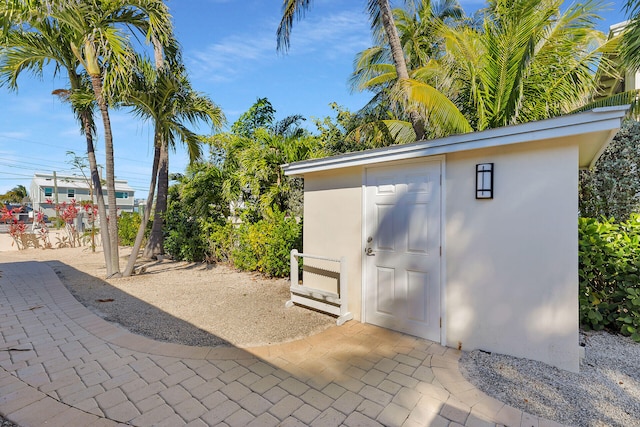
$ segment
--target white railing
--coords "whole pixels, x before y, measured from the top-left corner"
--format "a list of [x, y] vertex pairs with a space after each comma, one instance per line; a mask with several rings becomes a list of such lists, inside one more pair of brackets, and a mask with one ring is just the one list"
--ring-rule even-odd
[[[288, 308], [296, 304], [304, 306], [337, 316], [337, 326], [343, 325], [346, 321], [353, 319], [353, 315], [348, 311], [347, 300], [347, 279], [346, 256], [339, 259], [315, 255], [300, 253], [294, 249], [290, 254], [291, 271], [290, 275], [291, 279], [291, 299], [284, 304]], [[332, 292], [324, 290], [312, 288], [299, 283], [298, 266], [298, 258], [302, 257], [338, 263], [339, 263], [339, 274], [336, 286], [336, 292]]]

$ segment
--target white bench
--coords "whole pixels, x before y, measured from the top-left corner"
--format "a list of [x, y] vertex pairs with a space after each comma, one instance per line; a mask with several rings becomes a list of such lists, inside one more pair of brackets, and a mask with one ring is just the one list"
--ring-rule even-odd
[[[347, 294], [346, 287], [347, 281], [346, 260], [345, 256], [337, 259], [315, 255], [300, 253], [294, 249], [290, 254], [291, 271], [290, 275], [291, 279], [291, 299], [284, 304], [288, 309], [295, 304], [310, 308], [326, 313], [337, 316], [336, 322], [339, 327], [347, 321], [353, 319], [353, 315], [348, 311], [347, 304]], [[321, 260], [338, 263], [339, 265], [339, 272], [336, 276], [336, 292], [332, 292], [313, 288], [299, 284], [298, 263], [298, 257]], [[321, 269], [315, 269], [317, 272]]]

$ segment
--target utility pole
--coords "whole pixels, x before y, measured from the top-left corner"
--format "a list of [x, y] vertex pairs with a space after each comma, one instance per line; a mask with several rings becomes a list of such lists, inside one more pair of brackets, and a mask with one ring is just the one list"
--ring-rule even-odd
[[57, 206], [59, 203], [58, 193], [57, 178], [56, 171], [53, 171], [54, 189], [54, 195], [55, 205]]

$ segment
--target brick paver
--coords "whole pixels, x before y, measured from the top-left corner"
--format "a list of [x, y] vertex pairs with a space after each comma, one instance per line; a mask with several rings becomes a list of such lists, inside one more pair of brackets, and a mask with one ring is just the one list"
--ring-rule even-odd
[[139, 426], [216, 425], [239, 426], [458, 426], [554, 426], [558, 424], [526, 414], [485, 395], [464, 379], [457, 368], [459, 352], [428, 341], [353, 321], [299, 341], [259, 348], [204, 348], [157, 342], [130, 333], [99, 318], [75, 300], [47, 264], [33, 262], [0, 264], [0, 413], [19, 425], [78, 426], [82, 425], [103, 426], [130, 425]]

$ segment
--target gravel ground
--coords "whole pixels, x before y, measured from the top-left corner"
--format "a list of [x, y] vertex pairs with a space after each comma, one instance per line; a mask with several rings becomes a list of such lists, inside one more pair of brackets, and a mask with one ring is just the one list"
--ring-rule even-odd
[[582, 361], [579, 374], [557, 369], [542, 363], [513, 357], [477, 351], [465, 353], [460, 360], [461, 373], [474, 385], [491, 396], [521, 410], [570, 426], [618, 426], [623, 427], [640, 426], [640, 345], [625, 337], [604, 332], [586, 332], [581, 337], [586, 346], [586, 358]]
[[0, 427], [19, 427], [18, 425], [11, 422], [7, 420], [3, 417], [0, 414]]

